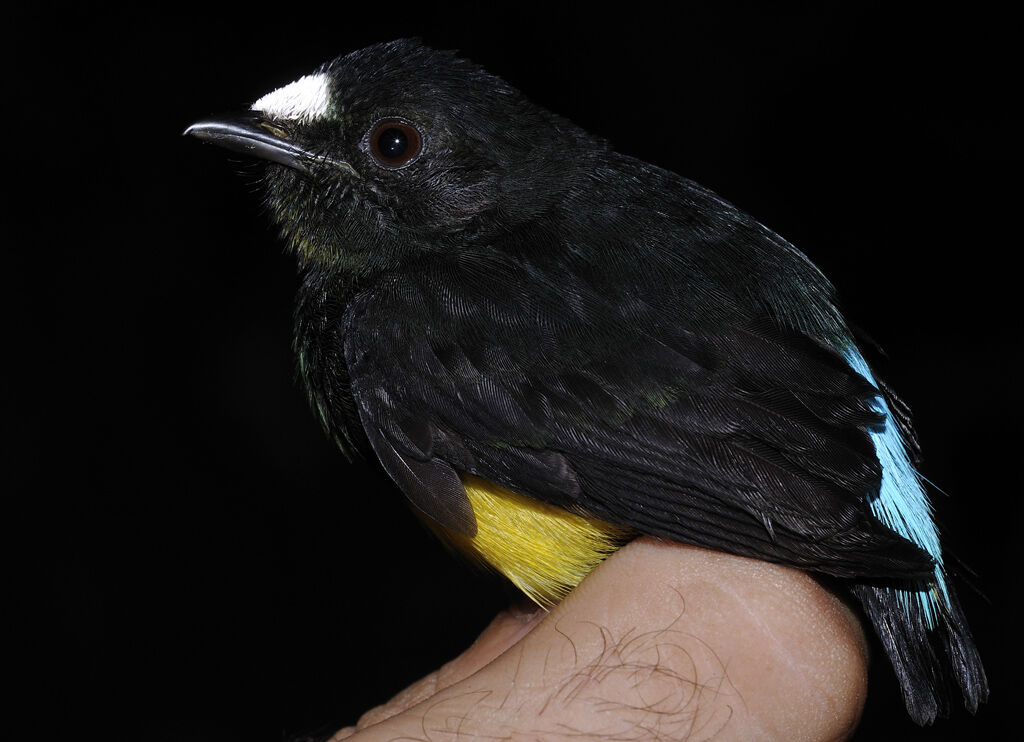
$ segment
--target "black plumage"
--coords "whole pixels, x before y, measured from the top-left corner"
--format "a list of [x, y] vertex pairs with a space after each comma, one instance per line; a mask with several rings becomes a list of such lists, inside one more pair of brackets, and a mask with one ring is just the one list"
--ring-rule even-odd
[[[885, 441], [895, 441], [897, 463], [917, 451], [907, 409], [869, 374], [826, 278], [793, 246], [706, 189], [684, 178], [618, 153], [573, 124], [533, 104], [504, 82], [450, 53], [432, 51], [413, 40], [375, 46], [337, 59], [284, 95], [262, 99], [244, 120], [204, 122], [190, 130], [199, 136], [268, 158], [267, 202], [304, 269], [294, 332], [301, 373], [324, 426], [344, 450], [370, 449], [415, 507], [442, 527], [471, 538], [478, 526], [461, 478], [464, 473], [628, 530], [801, 567], [848, 580], [896, 666], [911, 715], [922, 723], [947, 710], [948, 677], [956, 680], [971, 710], [988, 694], [983, 670], [941, 564], [923, 491], [903, 494], [887, 481], [920, 486], [880, 451]], [[890, 499], [923, 523], [924, 537], [901, 527], [877, 500]]]

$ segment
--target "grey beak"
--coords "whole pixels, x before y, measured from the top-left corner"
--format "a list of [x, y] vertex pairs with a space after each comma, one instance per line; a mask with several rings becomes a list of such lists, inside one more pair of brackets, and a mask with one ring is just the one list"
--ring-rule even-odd
[[255, 112], [236, 113], [198, 122], [188, 127], [183, 133], [239, 153], [281, 164], [308, 173], [310, 165], [319, 158], [288, 140], [291, 135], [286, 128], [267, 120]]

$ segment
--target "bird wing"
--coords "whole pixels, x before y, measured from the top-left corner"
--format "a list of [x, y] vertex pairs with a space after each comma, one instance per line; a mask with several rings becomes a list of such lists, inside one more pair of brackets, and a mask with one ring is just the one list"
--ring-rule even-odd
[[879, 392], [849, 366], [840, 353], [814, 338], [771, 321], [738, 318], [710, 323], [678, 321], [619, 281], [615, 289], [579, 279], [579, 270], [569, 267], [563, 276], [516, 259], [463, 257], [390, 276], [351, 302], [345, 321], [345, 355], [358, 412], [373, 448], [392, 477], [416, 506], [446, 527], [472, 536], [473, 516], [457, 475], [464, 471], [543, 501], [655, 536], [846, 576], [915, 578], [930, 575], [934, 565], [925, 552], [877, 521], [867, 503], [878, 491], [882, 472], [867, 432], [885, 422], [871, 404]]

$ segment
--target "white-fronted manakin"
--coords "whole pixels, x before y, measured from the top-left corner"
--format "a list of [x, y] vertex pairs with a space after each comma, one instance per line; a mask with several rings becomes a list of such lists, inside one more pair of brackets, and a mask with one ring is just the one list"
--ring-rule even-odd
[[893, 663], [912, 718], [923, 724], [948, 711], [950, 686], [958, 685], [969, 710], [987, 697], [985, 673], [947, 575], [927, 495], [913, 463], [918, 448], [906, 407], [873, 375], [836, 305], [833, 287], [802, 252], [697, 183], [614, 151], [575, 125], [533, 104], [506, 83], [456, 55], [403, 39], [353, 52], [260, 99], [246, 113], [196, 123], [186, 133], [269, 161], [265, 179], [267, 205], [303, 269], [294, 338], [302, 378], [325, 429], [347, 453], [366, 445], [429, 524], [447, 541], [502, 573], [539, 604], [552, 605], [625, 540], [644, 534], [772, 561], [841, 578], [860, 602]]

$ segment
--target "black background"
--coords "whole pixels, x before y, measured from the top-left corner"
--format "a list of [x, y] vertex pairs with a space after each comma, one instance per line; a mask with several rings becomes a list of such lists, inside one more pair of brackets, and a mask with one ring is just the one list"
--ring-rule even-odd
[[30, 661], [17, 677], [36, 709], [32, 724], [42, 737], [148, 740], [269, 740], [346, 722], [459, 651], [505, 602], [504, 589], [449, 557], [407, 511], [397, 493], [370, 463], [347, 464], [322, 435], [293, 376], [289, 320], [297, 276], [259, 204], [255, 167], [180, 135], [186, 125], [211, 113], [236, 109], [334, 56], [373, 42], [411, 35], [463, 53], [624, 151], [685, 174], [719, 192], [800, 246], [837, 283], [849, 316], [890, 353], [884, 374], [913, 406], [925, 453], [924, 473], [951, 495], [934, 495], [949, 549], [979, 574], [960, 590], [990, 674], [994, 699], [973, 719], [962, 712], [923, 731], [907, 720], [884, 661], [876, 662], [860, 739], [986, 739], [999, 734], [1020, 689], [1019, 613], [1020, 443], [1019, 180], [1022, 161], [1018, 40], [1010, 20], [977, 7], [966, 13], [855, 3], [679, 5], [674, 13], [631, 3], [598, 13], [595, 5], [438, 6], [363, 2], [319, 8], [305, 4], [185, 6], [166, 12], [47, 14], [21, 9], [8, 18], [4, 152], [13, 195], [6, 198], [5, 460], [12, 638]]

